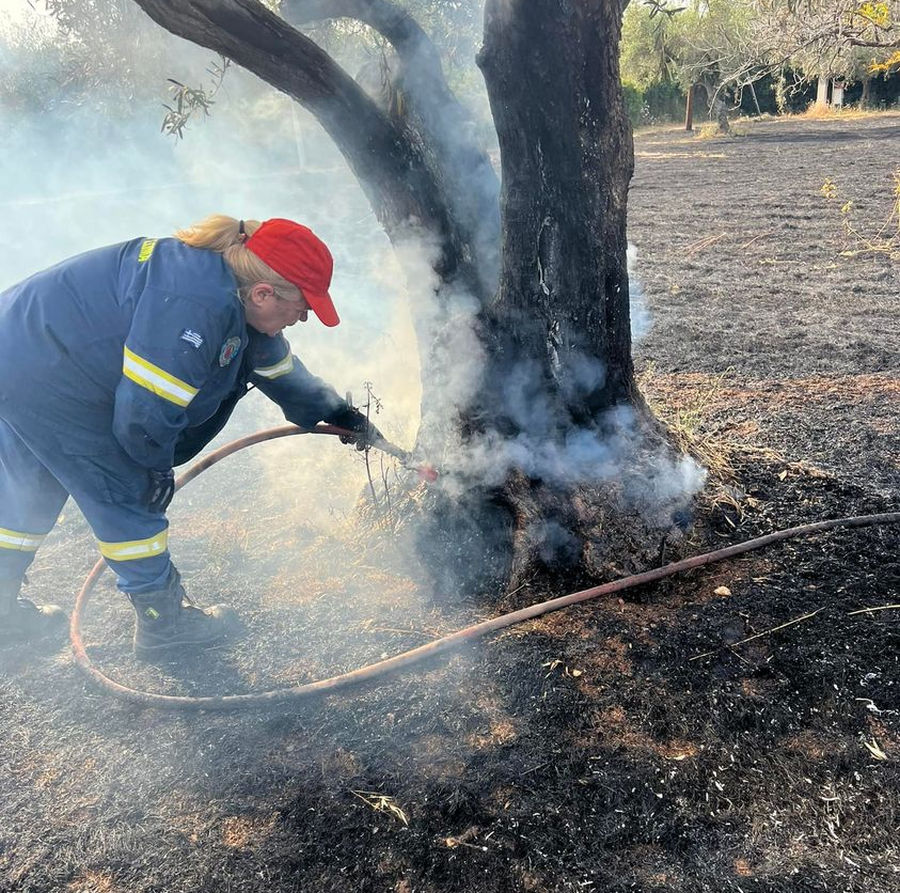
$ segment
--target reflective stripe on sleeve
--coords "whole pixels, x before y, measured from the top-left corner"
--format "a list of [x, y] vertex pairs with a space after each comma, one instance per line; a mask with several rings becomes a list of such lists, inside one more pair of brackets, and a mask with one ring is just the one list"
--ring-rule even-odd
[[168, 529], [164, 530], [152, 537], [142, 540], [123, 542], [108, 542], [98, 541], [98, 547], [104, 558], [117, 561], [126, 561], [147, 558], [162, 554], [167, 548]]
[[0, 548], [18, 551], [32, 552], [37, 550], [46, 537], [46, 534], [36, 534], [0, 528]]
[[289, 352], [281, 361], [273, 365], [265, 367], [258, 367], [253, 370], [254, 373], [268, 379], [275, 379], [292, 371], [294, 366], [293, 355]]
[[187, 407], [199, 390], [171, 375], [160, 368], [135, 354], [126, 345], [124, 349], [123, 374], [136, 383], [163, 398], [182, 407]]

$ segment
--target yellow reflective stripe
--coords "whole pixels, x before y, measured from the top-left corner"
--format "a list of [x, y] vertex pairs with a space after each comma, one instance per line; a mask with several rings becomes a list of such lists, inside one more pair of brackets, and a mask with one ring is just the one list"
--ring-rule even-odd
[[0, 528], [0, 548], [19, 551], [36, 551], [46, 537], [46, 534], [35, 534]]
[[138, 256], [138, 262], [142, 263], [148, 260], [151, 256], [157, 242], [157, 239], [146, 239], [141, 245]]
[[293, 355], [289, 352], [280, 362], [270, 366], [255, 368], [254, 373], [268, 379], [275, 379], [292, 371], [294, 366]]
[[124, 561], [140, 559], [162, 554], [167, 548], [168, 529], [165, 529], [156, 535], [146, 539], [126, 542], [108, 542], [98, 541], [98, 547], [104, 558], [119, 561]]
[[124, 349], [123, 374], [138, 384], [161, 397], [185, 408], [197, 393], [198, 389], [173, 376], [134, 353], [126, 345]]

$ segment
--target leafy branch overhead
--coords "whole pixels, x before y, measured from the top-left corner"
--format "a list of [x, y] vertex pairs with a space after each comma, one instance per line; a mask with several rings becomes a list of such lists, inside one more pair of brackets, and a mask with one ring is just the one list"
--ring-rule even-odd
[[164, 103], [164, 107], [167, 111], [162, 124], [161, 131], [183, 139], [185, 127], [193, 116], [201, 112], [205, 115], [209, 114], [210, 107], [214, 104], [214, 98], [223, 84], [226, 73], [231, 64], [230, 60], [221, 55], [219, 63], [214, 62], [206, 69], [212, 80], [212, 85], [208, 90], [203, 87], [191, 87], [172, 78], [168, 78], [170, 85], [169, 89], [172, 95], [172, 105]]

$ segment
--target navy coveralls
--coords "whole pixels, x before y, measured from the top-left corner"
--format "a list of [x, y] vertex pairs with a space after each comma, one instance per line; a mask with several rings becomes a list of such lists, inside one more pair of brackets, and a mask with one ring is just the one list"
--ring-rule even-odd
[[101, 551], [124, 592], [137, 593], [160, 588], [170, 575], [166, 516], [148, 511], [149, 470], [166, 470], [189, 459], [218, 433], [250, 382], [280, 405], [288, 421], [307, 428], [347, 406], [331, 387], [309, 373], [292, 353], [284, 336], [270, 337], [248, 328], [235, 279], [220, 253], [192, 248], [175, 239], [138, 239], [81, 254], [33, 276], [0, 294], [0, 580], [20, 580], [71, 494], [93, 530]]

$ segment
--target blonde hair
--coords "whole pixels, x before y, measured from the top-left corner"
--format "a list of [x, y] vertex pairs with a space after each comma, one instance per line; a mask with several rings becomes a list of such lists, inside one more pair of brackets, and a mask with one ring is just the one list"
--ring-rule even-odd
[[244, 235], [240, 231], [240, 221], [227, 215], [213, 214], [184, 229], [177, 230], [173, 235], [188, 246], [220, 252], [239, 283], [239, 296], [244, 300], [246, 291], [259, 282], [270, 283], [281, 297], [293, 298], [298, 291], [296, 287], [277, 273], [246, 247], [244, 242], [261, 224], [256, 220], [243, 220]]

